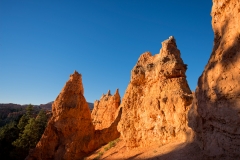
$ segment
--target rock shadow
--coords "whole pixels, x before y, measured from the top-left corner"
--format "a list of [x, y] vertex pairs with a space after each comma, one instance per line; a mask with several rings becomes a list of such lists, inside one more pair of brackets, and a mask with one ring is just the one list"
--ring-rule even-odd
[[196, 132], [196, 139], [205, 156], [212, 158], [240, 158], [240, 118], [239, 120], [240, 112], [240, 89], [239, 85], [240, 75], [240, 33], [238, 32], [229, 35], [231, 17], [229, 17], [221, 27], [222, 28], [214, 30], [214, 46], [209, 60], [202, 74], [198, 80], [198, 86], [196, 89], [196, 93], [193, 104], [188, 114], [188, 118], [190, 118], [189, 126]]
[[189, 160], [202, 160], [203, 158], [201, 152], [199, 152], [200, 150], [199, 146], [195, 143], [191, 142], [193, 143], [183, 143], [177, 146], [177, 148], [170, 152], [165, 154], [159, 155], [149, 158], [146, 159], [148, 160]]

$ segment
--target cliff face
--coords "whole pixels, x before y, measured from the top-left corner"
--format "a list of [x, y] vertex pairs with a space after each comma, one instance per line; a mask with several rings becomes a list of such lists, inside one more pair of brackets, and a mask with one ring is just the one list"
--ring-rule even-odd
[[114, 122], [116, 114], [118, 110], [120, 103], [121, 99], [119, 93], [117, 88], [115, 95], [111, 95], [110, 90], [105, 96], [104, 93], [99, 101], [98, 100], [94, 102], [94, 108], [91, 114], [92, 120], [96, 130], [100, 130], [106, 128], [107, 128]]
[[81, 75], [75, 71], [70, 77], [69, 81], [66, 84], [54, 102], [52, 108], [53, 115], [48, 123], [48, 124], [42, 137], [34, 150], [30, 152], [29, 157], [28, 155], [27, 159], [81, 159], [86, 155], [92, 151], [105, 144], [119, 137], [119, 133], [117, 130], [117, 124], [120, 118], [121, 111], [115, 120], [110, 127], [100, 131], [95, 131], [92, 123], [90, 110], [86, 101], [83, 95], [83, 88]]
[[163, 42], [162, 43], [162, 48], [159, 54], [152, 56], [151, 53], [147, 52], [141, 55], [131, 73], [131, 80], [124, 95], [121, 106], [123, 110], [121, 121], [119, 122], [118, 129], [121, 133], [122, 138], [125, 140], [127, 146], [129, 147], [148, 146], [154, 143], [165, 144], [173, 140], [179, 139], [180, 140], [186, 140], [188, 131], [186, 116], [188, 108], [192, 101], [192, 97], [191, 92], [187, 83], [185, 74], [187, 67], [183, 62], [180, 56], [180, 52], [177, 48], [175, 40], [172, 36]]
[[195, 128], [197, 135], [205, 154], [211, 157], [228, 157], [240, 158], [240, 84], [240, 22], [240, 0], [213, 0], [212, 13], [211, 11], [212, 21], [212, 25], [214, 33], [214, 44], [211, 56], [203, 72], [198, 81], [198, 88], [196, 89], [197, 109], [200, 120]]

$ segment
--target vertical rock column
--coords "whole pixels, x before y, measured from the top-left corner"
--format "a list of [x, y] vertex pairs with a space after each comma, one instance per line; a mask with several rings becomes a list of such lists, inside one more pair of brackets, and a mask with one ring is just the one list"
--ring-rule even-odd
[[103, 94], [100, 100], [96, 100], [94, 103], [94, 108], [91, 114], [92, 120], [96, 130], [100, 130], [106, 128], [108, 128], [114, 121], [116, 117], [116, 115], [118, 111], [121, 100], [118, 90], [117, 88], [115, 95], [111, 95], [110, 91], [110, 89], [106, 95]]
[[196, 90], [197, 105], [197, 109], [200, 120], [199, 125], [195, 128], [203, 150], [205, 155], [216, 158], [220, 158], [224, 157], [232, 159], [240, 159], [240, 0], [213, 0], [212, 13], [211, 11], [212, 21], [212, 26], [214, 33], [214, 44], [212, 54], [203, 72], [198, 81], [198, 86]]
[[31, 151], [27, 159], [30, 160], [41, 160], [54, 159], [61, 160], [59, 159], [68, 160], [83, 159], [86, 155], [105, 144], [119, 137], [121, 135], [117, 130], [117, 125], [120, 119], [121, 115], [121, 109], [115, 120], [109, 127], [102, 130], [95, 130], [92, 122], [90, 110], [86, 101], [83, 95], [83, 88], [81, 75], [75, 71], [74, 74], [70, 75], [70, 78], [54, 102], [52, 108], [53, 115], [48, 123], [44, 133], [42, 136], [35, 149]]
[[159, 54], [152, 56], [150, 52], [146, 52], [141, 55], [137, 63], [132, 70], [130, 83], [127, 88], [121, 104], [122, 110], [122, 117], [120, 123], [119, 121], [118, 129], [121, 133], [122, 138], [125, 140], [127, 146], [129, 147], [148, 146], [157, 143], [160, 145], [168, 143], [174, 140], [186, 140], [188, 131], [186, 116], [188, 111], [188, 107], [192, 101], [192, 97], [190, 89], [187, 82], [185, 73], [187, 69], [187, 65], [184, 64], [180, 56], [180, 52], [177, 48], [175, 39], [171, 36], [170, 38], [162, 42], [162, 48]]

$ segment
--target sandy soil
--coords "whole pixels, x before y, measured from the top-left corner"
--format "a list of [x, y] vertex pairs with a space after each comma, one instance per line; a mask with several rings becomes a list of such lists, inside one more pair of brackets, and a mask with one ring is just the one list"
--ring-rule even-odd
[[116, 144], [113, 148], [112, 146], [109, 150], [105, 149], [110, 146], [108, 144], [102, 147], [94, 152], [89, 156], [85, 158], [85, 160], [100, 159], [108, 160], [112, 160], [129, 159], [127, 160], [136, 159], [144, 159], [165, 160], [201, 160], [203, 159], [201, 151], [197, 144], [193, 142], [189, 143], [190, 142], [175, 142], [162, 146], [155, 145], [150, 147], [129, 149], [125, 147], [124, 142], [120, 139]]

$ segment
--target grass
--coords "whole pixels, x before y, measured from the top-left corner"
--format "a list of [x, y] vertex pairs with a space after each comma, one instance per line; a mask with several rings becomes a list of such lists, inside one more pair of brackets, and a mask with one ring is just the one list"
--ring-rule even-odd
[[110, 149], [110, 148], [111, 147], [107, 146], [105, 147], [104, 148], [105, 152], [106, 151]]
[[112, 148], [113, 146], [114, 148], [119, 141], [120, 141], [118, 137], [116, 140], [109, 142], [107, 146], [105, 147], [104, 148], [105, 152], [106, 151]]
[[103, 154], [103, 152], [99, 152], [97, 157], [96, 157], [92, 160], [99, 160]]
[[109, 141], [109, 147], [111, 148], [115, 146], [116, 144], [116, 142], [115, 141], [111, 141], [110, 143]]
[[[105, 151], [107, 151], [113, 147], [115, 147], [118, 142], [120, 141], [118, 137], [116, 140], [109, 142], [107, 146], [105, 147], [104, 148]], [[100, 152], [99, 151], [98, 156], [95, 157], [94, 160], [99, 160], [103, 154], [105, 152]]]

